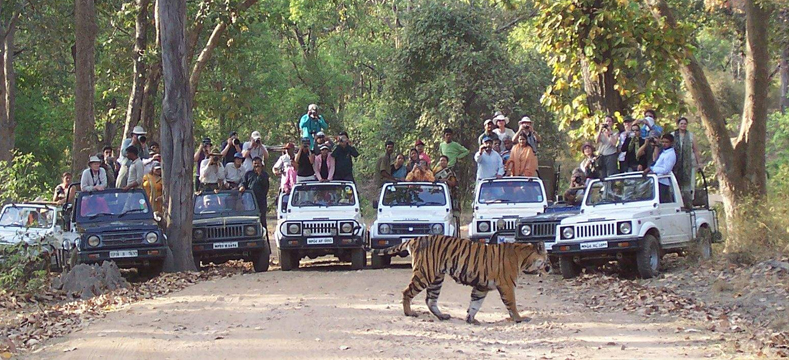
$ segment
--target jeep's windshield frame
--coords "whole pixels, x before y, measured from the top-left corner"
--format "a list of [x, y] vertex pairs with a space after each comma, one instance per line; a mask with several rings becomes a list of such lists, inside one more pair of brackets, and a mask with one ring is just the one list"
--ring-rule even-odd
[[356, 206], [357, 202], [357, 194], [354, 187], [348, 184], [327, 183], [307, 183], [297, 185], [292, 189], [288, 200], [290, 208], [327, 207], [345, 207]]
[[485, 181], [481, 183], [475, 196], [476, 203], [485, 205], [496, 204], [540, 204], [546, 202], [544, 190], [541, 182], [534, 180], [512, 179], [503, 179], [494, 181]]
[[259, 215], [257, 204], [252, 193], [248, 192], [241, 193], [237, 191], [220, 191], [219, 193], [209, 192], [204, 192], [194, 197], [194, 216], [199, 218], [233, 215]]
[[584, 202], [584, 206], [594, 206], [610, 204], [620, 204], [640, 202], [650, 202], [655, 201], [656, 194], [655, 187], [655, 178], [651, 176], [646, 177], [634, 177], [612, 178], [601, 180], [596, 180], [590, 183], [587, 188], [586, 195]]
[[447, 205], [448, 201], [448, 194], [443, 186], [436, 184], [419, 184], [398, 183], [386, 185], [383, 190], [381, 198], [381, 206], [396, 207], [413, 206], [417, 207], [430, 206], [436, 206], [443, 207]]
[[153, 214], [145, 192], [139, 189], [128, 191], [124, 191], [116, 189], [95, 192], [80, 192], [75, 199], [74, 212], [74, 218], [77, 223], [90, 222], [98, 222], [112, 220], [147, 220], [153, 218]]

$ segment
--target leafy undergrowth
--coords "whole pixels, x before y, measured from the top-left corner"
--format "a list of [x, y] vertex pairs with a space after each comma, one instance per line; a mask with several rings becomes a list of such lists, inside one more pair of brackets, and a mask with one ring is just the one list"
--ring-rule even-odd
[[[580, 298], [585, 305], [593, 309], [634, 312], [642, 316], [648, 321], [656, 321], [664, 315], [686, 319], [712, 333], [720, 334], [720, 339], [732, 352], [767, 357], [789, 357], [789, 264], [789, 258], [770, 259], [750, 266], [734, 265], [725, 259], [718, 259], [702, 263], [696, 263], [674, 256], [666, 256], [664, 266], [664, 273], [657, 278], [646, 280], [622, 277], [614, 268], [601, 268], [568, 282], [570, 292], [590, 295]], [[701, 330], [690, 327], [676, 329], [677, 332], [697, 332]]]
[[[103, 317], [106, 313], [139, 301], [164, 296], [202, 281], [233, 276], [238, 274], [252, 272], [251, 264], [232, 261], [224, 265], [207, 267], [200, 272], [167, 273], [146, 281], [133, 282], [130, 288], [119, 289], [84, 300], [69, 300], [64, 292], [56, 291], [42, 291], [34, 295], [9, 292], [0, 292], [0, 358], [9, 358], [15, 353], [36, 349], [44, 340], [63, 336], [79, 328], [86, 327], [93, 321]], [[130, 280], [134, 281], [134, 273], [128, 273]]]

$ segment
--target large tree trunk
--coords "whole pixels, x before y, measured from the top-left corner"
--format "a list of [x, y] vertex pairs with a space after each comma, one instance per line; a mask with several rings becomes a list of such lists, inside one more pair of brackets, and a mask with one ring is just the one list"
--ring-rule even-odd
[[[623, 110], [623, 103], [621, 95], [615, 89], [616, 81], [612, 68], [598, 75], [592, 74], [589, 68], [589, 61], [585, 59], [581, 61], [584, 86], [584, 90], [587, 96], [587, 105], [592, 112], [602, 112], [608, 114]], [[610, 56], [603, 53], [603, 58], [607, 58]]]
[[10, 161], [12, 158], [12, 152], [15, 146], [15, 131], [16, 125], [14, 108], [15, 106], [15, 73], [13, 64], [14, 58], [14, 37], [16, 29], [16, 24], [20, 15], [17, 11], [12, 17], [10, 21], [3, 27], [1, 35], [2, 45], [0, 45], [0, 69], [0, 161]]
[[86, 166], [91, 152], [95, 152], [94, 145], [90, 142], [95, 126], [94, 104], [95, 80], [95, 44], [97, 28], [96, 21], [95, 5], [93, 0], [75, 0], [76, 42], [75, 70], [76, 74], [75, 118], [72, 154], [72, 173], [77, 173]]
[[[738, 138], [733, 145], [725, 124], [725, 121], [705, 74], [695, 57], [687, 50], [675, 59], [681, 71], [685, 86], [689, 91], [699, 112], [710, 142], [711, 152], [717, 168], [717, 175], [723, 196], [729, 234], [736, 234], [735, 226], [749, 208], [746, 204], [747, 199], [754, 198], [758, 199], [766, 194], [765, 146], [766, 138], [767, 100], [769, 67], [767, 27], [769, 22], [769, 13], [757, 5], [751, 0], [745, 2], [746, 22], [746, 91], [743, 120]], [[665, 21], [666, 27], [676, 29], [677, 25], [672, 13], [665, 0], [649, 0], [653, 15], [659, 20]], [[758, 226], [750, 230], [753, 239], [759, 239]]]
[[780, 102], [781, 112], [785, 113], [789, 107], [789, 44], [784, 44], [784, 48], [782, 50], [780, 66], [780, 88], [781, 98]]
[[162, 72], [164, 83], [164, 97], [162, 105], [161, 130], [161, 140], [162, 158], [166, 165], [163, 172], [164, 192], [166, 210], [164, 216], [167, 238], [172, 252], [165, 264], [165, 271], [181, 271], [196, 270], [192, 255], [193, 183], [193, 125], [186, 59], [185, 27], [186, 9], [186, 0], [158, 0], [157, 7], [162, 49]]
[[144, 59], [147, 44], [148, 10], [151, 0], [136, 0], [138, 11], [136, 18], [135, 33], [134, 60], [133, 77], [132, 86], [127, 108], [123, 137], [129, 137], [134, 126], [138, 124], [141, 118], [141, 113], [146, 70]]
[[[142, 126], [152, 135], [158, 133], [154, 130], [158, 129], [155, 114], [155, 107], [159, 84], [161, 77], [161, 61], [158, 61], [150, 66], [144, 87], [141, 114], [141, 118]], [[158, 141], [158, 136], [150, 138], [153, 140]]]

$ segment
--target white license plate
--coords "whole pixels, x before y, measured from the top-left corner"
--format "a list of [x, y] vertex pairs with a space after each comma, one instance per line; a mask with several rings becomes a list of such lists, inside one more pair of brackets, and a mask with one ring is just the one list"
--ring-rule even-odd
[[498, 235], [497, 243], [499, 244], [508, 243], [514, 243], [515, 241], [515, 237], [513, 236]]
[[608, 242], [606, 241], [599, 241], [597, 242], [582, 243], [580, 244], [580, 248], [581, 250], [594, 249], [598, 249], [607, 248], [608, 246]]
[[214, 243], [213, 245], [213, 249], [229, 249], [238, 248], [238, 242], [222, 242], [220, 243]]
[[307, 240], [307, 244], [310, 245], [328, 244], [332, 244], [333, 242], [333, 238], [329, 237], [324, 237], [320, 238], [308, 238]]
[[401, 238], [401, 243], [404, 243], [408, 241], [414, 239], [412, 238]]
[[110, 251], [109, 256], [110, 254], [110, 258], [122, 258], [137, 257], [138, 255], [138, 251], [136, 250], [120, 250], [116, 251]]

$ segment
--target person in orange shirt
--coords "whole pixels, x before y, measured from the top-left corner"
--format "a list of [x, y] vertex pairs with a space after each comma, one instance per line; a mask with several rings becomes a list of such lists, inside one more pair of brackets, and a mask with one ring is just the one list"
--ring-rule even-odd
[[512, 147], [508, 161], [505, 165], [506, 173], [512, 176], [526, 176], [530, 177], [535, 176], [538, 166], [538, 161], [535, 153], [525, 136], [519, 135], [517, 139], [518, 143]]
[[435, 178], [432, 172], [427, 168], [427, 164], [425, 160], [420, 160], [414, 167], [412, 171], [406, 176], [406, 181], [421, 182], [434, 182]]
[[162, 174], [161, 166], [159, 162], [154, 162], [151, 172], [144, 175], [142, 185], [148, 197], [150, 204], [155, 212], [162, 214], [163, 210], [163, 187], [161, 174]]

